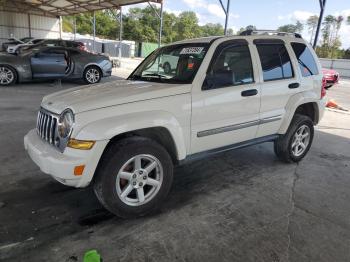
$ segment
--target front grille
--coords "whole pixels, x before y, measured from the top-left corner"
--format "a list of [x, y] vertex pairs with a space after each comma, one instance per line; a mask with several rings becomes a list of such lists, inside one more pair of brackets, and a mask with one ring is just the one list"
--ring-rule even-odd
[[41, 109], [40, 110], [37, 119], [37, 132], [40, 137], [44, 140], [53, 145], [55, 145], [56, 132], [58, 119], [55, 115], [45, 110]]

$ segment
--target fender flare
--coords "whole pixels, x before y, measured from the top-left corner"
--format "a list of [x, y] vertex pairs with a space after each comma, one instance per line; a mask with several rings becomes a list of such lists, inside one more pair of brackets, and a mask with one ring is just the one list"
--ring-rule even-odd
[[163, 111], [148, 111], [144, 112], [138, 112], [137, 114], [133, 113], [99, 119], [84, 126], [75, 134], [75, 138], [81, 140], [110, 140], [119, 135], [148, 128], [156, 128], [158, 127], [165, 128], [170, 134], [175, 146], [178, 160], [184, 159], [187, 153], [185, 137], [184, 136], [185, 132], [190, 134], [188, 126], [188, 132], [182, 128], [177, 119], [170, 113]]
[[300, 105], [308, 103], [313, 103], [317, 106], [314, 106], [316, 117], [315, 123], [319, 122], [319, 108], [317, 105], [317, 103], [320, 98], [316, 96], [315, 92], [309, 91], [305, 91], [307, 92], [298, 93], [294, 95], [289, 99], [285, 109], [286, 109], [284, 118], [283, 119], [282, 123], [278, 132], [278, 134], [285, 134], [291, 122], [296, 110]]

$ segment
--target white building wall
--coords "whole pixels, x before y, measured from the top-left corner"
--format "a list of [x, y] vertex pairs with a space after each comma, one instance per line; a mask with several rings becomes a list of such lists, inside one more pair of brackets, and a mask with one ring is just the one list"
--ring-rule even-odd
[[7, 42], [9, 37], [21, 38], [31, 36], [35, 38], [60, 38], [60, 32], [59, 19], [57, 18], [47, 17], [34, 15], [30, 15], [30, 19], [28, 14], [9, 12], [0, 11], [0, 47], [2, 42]]

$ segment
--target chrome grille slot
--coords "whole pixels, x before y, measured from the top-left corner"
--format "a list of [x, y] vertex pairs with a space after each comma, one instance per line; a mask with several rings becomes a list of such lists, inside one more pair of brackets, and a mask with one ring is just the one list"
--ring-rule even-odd
[[57, 121], [57, 116], [43, 109], [40, 109], [37, 119], [37, 127], [36, 127], [38, 135], [44, 140], [53, 145], [55, 144], [56, 133]]

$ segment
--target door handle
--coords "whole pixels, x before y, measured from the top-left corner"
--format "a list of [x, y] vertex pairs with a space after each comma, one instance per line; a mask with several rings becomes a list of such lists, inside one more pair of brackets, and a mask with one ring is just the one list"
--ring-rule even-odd
[[248, 89], [250, 90], [245, 90], [241, 92], [241, 96], [246, 97], [250, 96], [254, 96], [258, 94], [258, 90], [256, 89]]
[[288, 85], [288, 88], [293, 89], [297, 88], [301, 85], [298, 83], [292, 83]]

